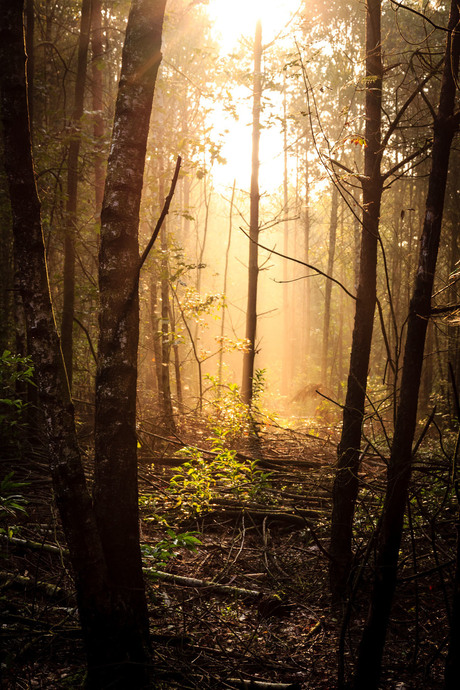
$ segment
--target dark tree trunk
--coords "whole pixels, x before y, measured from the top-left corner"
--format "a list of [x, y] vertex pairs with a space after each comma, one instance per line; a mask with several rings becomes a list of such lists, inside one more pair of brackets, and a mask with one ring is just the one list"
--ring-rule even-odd
[[100, 362], [98, 367], [95, 499], [95, 511], [86, 485], [75, 429], [73, 408], [50, 298], [38, 197], [35, 185], [27, 107], [22, 13], [24, 0], [0, 0], [0, 79], [5, 161], [13, 216], [14, 249], [30, 347], [48, 441], [47, 445], [54, 491], [75, 573], [78, 605], [88, 659], [87, 685], [93, 689], [139, 687], [146, 685], [147, 675], [144, 665], [148, 641], [148, 627], [139, 548], [135, 419], [137, 336], [137, 271], [139, 264], [137, 242], [129, 233], [136, 233], [146, 139], [154, 85], [160, 60], [160, 43], [165, 0], [134, 0], [128, 23], [106, 199], [101, 256], [101, 315]]
[[[384, 644], [396, 582], [398, 558], [402, 534], [404, 513], [407, 502], [412, 460], [412, 448], [416, 424], [418, 398], [427, 325], [430, 317], [432, 291], [438, 251], [451, 144], [460, 119], [454, 117], [454, 108], [460, 44], [460, 34], [457, 32], [453, 41], [448, 33], [445, 62], [438, 113], [435, 120], [431, 168], [419, 258], [414, 290], [410, 305], [398, 410], [391, 455], [388, 470], [387, 486], [379, 535], [375, 580], [368, 618], [364, 629], [359, 651], [355, 688], [362, 690], [371, 690], [378, 687]], [[451, 7], [448, 29], [453, 30], [459, 19], [458, 6], [454, 0]], [[457, 647], [453, 652], [458, 656], [460, 651]]]
[[27, 58], [26, 69], [29, 118], [29, 124], [32, 144], [34, 137], [34, 86], [35, 64], [34, 38], [35, 30], [35, 17], [34, 0], [26, 0], [25, 7], [25, 17], [26, 21], [25, 36], [25, 42]]
[[[148, 648], [148, 620], [139, 543], [136, 414], [137, 357], [139, 330], [138, 276], [140, 264], [138, 241], [139, 215], [147, 141], [154, 89], [161, 56], [161, 39], [165, 0], [133, 0], [127, 26], [105, 189], [101, 218], [101, 242], [99, 258], [100, 311], [99, 316], [100, 331], [96, 383], [95, 448], [95, 482], [94, 493], [95, 509], [110, 578], [110, 584], [123, 606], [124, 639], [120, 640], [120, 663], [132, 664], [130, 682], [134, 688], [143, 682], [142, 671]], [[139, 672], [138, 680], [134, 682], [136, 668]]]
[[258, 276], [259, 271], [258, 262], [259, 218], [259, 153], [260, 131], [260, 118], [262, 87], [261, 62], [262, 54], [262, 26], [259, 20], [256, 26], [254, 49], [253, 109], [252, 140], [252, 157], [250, 203], [250, 225], [249, 232], [250, 236], [249, 251], [248, 282], [248, 295], [246, 317], [246, 338], [249, 342], [248, 351], [244, 353], [241, 395], [243, 402], [249, 405], [252, 401], [256, 338], [257, 314], [257, 298]]
[[63, 306], [61, 328], [61, 344], [70, 388], [72, 388], [73, 372], [73, 327], [75, 307], [75, 234], [77, 218], [78, 165], [81, 139], [80, 125], [83, 113], [88, 51], [90, 36], [91, 6], [91, 0], [82, 0], [80, 29], [78, 45], [78, 55], [74, 102], [71, 126], [72, 135], [69, 147], [68, 158], [67, 185], [67, 198], [65, 220], [64, 260], [63, 289]]
[[50, 297], [38, 198], [35, 184], [27, 106], [23, 33], [23, 0], [0, 0], [0, 63], [1, 109], [3, 124], [5, 167], [7, 171], [13, 220], [15, 262], [18, 268], [18, 283], [24, 305], [29, 348], [35, 367], [35, 378], [38, 388], [44, 426], [47, 433], [47, 447], [55, 497], [65, 534], [75, 575], [79, 611], [90, 667], [110, 657], [110, 649], [104, 649], [109, 628], [110, 596], [103, 553], [86, 484], [75, 431], [74, 415]]
[[363, 188], [363, 211], [359, 277], [347, 392], [343, 417], [343, 429], [338, 451], [338, 461], [333, 490], [333, 505], [330, 550], [332, 558], [330, 566], [330, 584], [333, 598], [338, 599], [343, 596], [349, 575], [352, 558], [352, 523], [358, 488], [358, 477], [361, 437], [376, 298], [377, 249], [382, 185], [380, 166], [382, 153], [381, 144], [382, 61], [381, 54], [381, 0], [367, 0], [366, 27], [366, 75], [367, 79], [365, 104], [366, 120], [365, 136], [367, 145], [365, 153]]

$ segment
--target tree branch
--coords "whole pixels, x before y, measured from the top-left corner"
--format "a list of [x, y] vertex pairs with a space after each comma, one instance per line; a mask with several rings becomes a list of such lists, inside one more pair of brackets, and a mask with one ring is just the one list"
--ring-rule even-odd
[[[255, 242], [259, 248], [269, 252], [287, 260], [297, 263], [306, 267], [312, 270], [330, 280], [336, 284], [350, 297], [354, 300], [358, 299], [341, 283], [341, 282], [312, 265], [295, 258], [286, 255], [269, 248], [263, 245], [258, 242]], [[244, 231], [240, 225], [240, 230], [249, 238], [252, 243], [254, 240], [250, 238], [249, 234]]]

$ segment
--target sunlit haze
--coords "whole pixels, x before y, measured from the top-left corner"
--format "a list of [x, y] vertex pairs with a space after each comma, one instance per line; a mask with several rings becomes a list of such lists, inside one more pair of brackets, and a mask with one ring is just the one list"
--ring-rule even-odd
[[[236, 49], [241, 39], [246, 39], [252, 44], [256, 23], [260, 18], [262, 22], [262, 41], [264, 46], [276, 39], [281, 41], [287, 28], [298, 12], [301, 4], [300, 0], [287, 0], [283, 2], [276, 0], [237, 0], [230, 3], [226, 0], [211, 0], [208, 7], [208, 12], [216, 31], [215, 38], [220, 42], [222, 54], [227, 54]], [[240, 180], [240, 184], [249, 186], [251, 143], [252, 104], [247, 90], [239, 88], [237, 110], [239, 118], [237, 122], [228, 116], [217, 106], [214, 121], [224, 125], [229, 130], [221, 153], [228, 163], [214, 170], [214, 180], [217, 185], [229, 186], [236, 177]], [[282, 165], [277, 161], [282, 155], [283, 142], [280, 127], [265, 128], [262, 114], [262, 127], [260, 151], [260, 183], [263, 190], [272, 191], [280, 185], [282, 180]], [[247, 179], [241, 179], [242, 162], [246, 162]]]
[[254, 34], [255, 26], [258, 19], [263, 19], [263, 42], [265, 43], [273, 40], [277, 34], [283, 31], [300, 7], [300, 0], [234, 0], [230, 2], [226, 0], [211, 0], [208, 7], [208, 12], [219, 35], [223, 51], [231, 51], [242, 36], [248, 37]]

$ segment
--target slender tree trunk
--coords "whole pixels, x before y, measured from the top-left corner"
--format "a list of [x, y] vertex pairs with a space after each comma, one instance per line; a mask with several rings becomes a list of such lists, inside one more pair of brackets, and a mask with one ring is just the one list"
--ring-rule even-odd
[[109, 573], [111, 588], [122, 603], [123, 613], [118, 624], [124, 630], [117, 641], [119, 661], [122, 666], [117, 687], [141, 687], [146, 680], [144, 663], [147, 659], [148, 643], [148, 620], [139, 539], [136, 420], [137, 355], [139, 331], [138, 275], [140, 263], [138, 240], [139, 216], [147, 142], [154, 89], [161, 58], [161, 39], [165, 0], [133, 0], [127, 25], [103, 204], [101, 216], [101, 243], [99, 256], [100, 330], [96, 384], [95, 444], [95, 475], [94, 498], [96, 515]]
[[[291, 361], [291, 326], [290, 321], [291, 311], [289, 308], [288, 259], [283, 259], [283, 326], [282, 343], [283, 349], [281, 391], [283, 395], [287, 395], [291, 385], [292, 374]], [[289, 202], [288, 195], [288, 166], [287, 143], [287, 110], [286, 87], [286, 79], [284, 75], [283, 82], [283, 214], [284, 218], [283, 223], [283, 252], [285, 256], [289, 256], [289, 235], [288, 206]]]
[[[163, 427], [169, 432], [174, 432], [175, 427], [171, 395], [170, 373], [171, 327], [169, 316], [170, 311], [169, 306], [169, 274], [167, 256], [168, 249], [167, 242], [166, 223], [164, 223], [161, 229], [161, 339], [161, 351], [162, 355], [161, 366], [162, 423]], [[160, 195], [164, 200], [164, 193]]]
[[[325, 297], [322, 346], [321, 369], [321, 382], [323, 386], [328, 387], [329, 383], [328, 376], [328, 362], [329, 338], [331, 315], [331, 304], [332, 282], [327, 279], [325, 289]], [[327, 267], [327, 273], [330, 277], [333, 272], [337, 232], [338, 218], [338, 190], [336, 184], [333, 184], [331, 200], [331, 212], [329, 232], [328, 262]]]
[[333, 490], [333, 505], [330, 550], [332, 558], [330, 565], [330, 583], [333, 599], [341, 598], [344, 593], [350, 570], [352, 558], [352, 527], [354, 511], [358, 490], [358, 474], [361, 437], [376, 298], [377, 249], [382, 181], [380, 170], [381, 156], [381, 111], [382, 89], [381, 28], [381, 0], [367, 0], [366, 25], [366, 72], [367, 78], [365, 106], [366, 118], [365, 138], [367, 146], [365, 152], [363, 190], [363, 222], [361, 244], [359, 276], [351, 354], [341, 440], [338, 449], [338, 461]]
[[150, 286], [150, 316], [152, 332], [155, 363], [156, 384], [159, 400], [161, 395], [161, 362], [162, 358], [161, 351], [161, 345], [160, 326], [158, 312], [158, 277], [155, 268], [153, 268], [151, 273]]
[[225, 333], [225, 326], [227, 306], [226, 304], [227, 296], [228, 270], [229, 258], [232, 234], [233, 210], [234, 200], [235, 194], [236, 180], [234, 180], [232, 190], [229, 213], [229, 221], [227, 245], [226, 249], [224, 270], [223, 293], [224, 302], [222, 305], [222, 313], [220, 333], [220, 347], [218, 365], [218, 381], [219, 385], [218, 394], [220, 397], [220, 387], [222, 383], [223, 355], [223, 341]]
[[35, 29], [35, 17], [34, 0], [26, 0], [25, 7], [26, 28], [25, 33], [25, 40], [27, 59], [26, 65], [29, 120], [30, 132], [32, 144], [34, 140], [34, 87], [35, 65], [34, 37]]
[[[439, 108], [434, 124], [432, 161], [418, 265], [414, 289], [410, 305], [398, 410], [391, 455], [388, 470], [387, 486], [379, 535], [374, 587], [369, 612], [360, 645], [355, 682], [355, 689], [372, 690], [378, 687], [384, 644], [396, 582], [398, 558], [402, 535], [404, 513], [407, 502], [412, 460], [412, 449], [417, 417], [417, 406], [427, 325], [431, 309], [431, 300], [440, 236], [451, 143], [459, 122], [459, 117], [454, 117], [454, 109], [460, 45], [460, 33], [448, 34]], [[455, 683], [447, 687], [457, 687], [460, 651], [457, 638], [449, 652], [455, 656]], [[450, 33], [457, 27], [459, 19], [458, 4], [453, 0], [449, 20]]]
[[[305, 205], [303, 229], [304, 229], [304, 255], [306, 264], [310, 263], [310, 190], [309, 177], [308, 144], [309, 140], [307, 130], [305, 137]], [[311, 289], [308, 277], [305, 281], [304, 308], [304, 329], [303, 329], [305, 362], [307, 367], [310, 361], [311, 353]]]
[[260, 132], [260, 120], [262, 85], [261, 63], [262, 53], [262, 26], [259, 20], [256, 26], [254, 48], [253, 108], [252, 141], [252, 158], [250, 204], [250, 223], [249, 232], [250, 236], [249, 251], [248, 282], [248, 295], [246, 317], [246, 337], [249, 343], [248, 351], [244, 353], [243, 362], [243, 372], [241, 394], [243, 402], [250, 405], [252, 400], [256, 337], [257, 315], [257, 294], [259, 269], [258, 264], [258, 248], [257, 244], [259, 236], [259, 154]]
[[71, 125], [72, 134], [68, 152], [67, 197], [65, 220], [64, 261], [63, 288], [63, 306], [61, 328], [61, 344], [70, 388], [72, 388], [73, 372], [73, 327], [75, 307], [75, 233], [77, 221], [77, 209], [78, 167], [81, 139], [81, 120], [83, 113], [88, 51], [90, 36], [91, 6], [91, 0], [82, 0], [81, 11], [81, 20], [78, 47], [78, 55], [74, 102]]
[[92, 59], [92, 93], [94, 118], [93, 133], [95, 141], [96, 152], [94, 163], [94, 175], [95, 195], [96, 215], [99, 220], [103, 200], [104, 188], [104, 173], [102, 145], [104, 134], [103, 101], [103, 57], [104, 53], [103, 44], [102, 13], [102, 4], [101, 0], [91, 0], [91, 37]]

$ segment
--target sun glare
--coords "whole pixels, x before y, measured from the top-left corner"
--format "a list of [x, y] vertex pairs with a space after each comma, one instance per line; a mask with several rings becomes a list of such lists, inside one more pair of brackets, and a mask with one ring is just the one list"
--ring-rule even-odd
[[[265, 46], [277, 38], [281, 41], [291, 26], [293, 20], [303, 5], [302, 0], [232, 0], [210, 0], [207, 10], [215, 29], [215, 39], [220, 42], [222, 55], [228, 54], [236, 49], [241, 38], [246, 38], [252, 44], [256, 23], [260, 19], [262, 23], [262, 41]], [[227, 165], [219, 166], [214, 172], [214, 181], [219, 186], [231, 186], [233, 179], [238, 179], [240, 183], [249, 187], [250, 170], [252, 102], [247, 93], [239, 86], [237, 108], [239, 119], [237, 123], [217, 106], [213, 118], [216, 124], [225, 122], [228, 131], [225, 139], [222, 153], [227, 161]], [[282, 180], [282, 164], [280, 160], [283, 144], [280, 128], [266, 128], [262, 126], [260, 149], [260, 183], [263, 190], [272, 191], [280, 185]]]
[[208, 7], [208, 13], [213, 22], [220, 39], [223, 52], [229, 52], [235, 48], [240, 38], [253, 36], [257, 20], [261, 19], [263, 28], [263, 43], [273, 40], [278, 33], [289, 23], [301, 5], [301, 0], [231, 0], [210, 0]]

